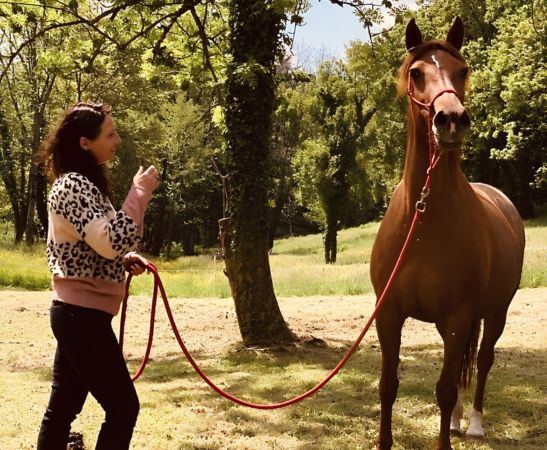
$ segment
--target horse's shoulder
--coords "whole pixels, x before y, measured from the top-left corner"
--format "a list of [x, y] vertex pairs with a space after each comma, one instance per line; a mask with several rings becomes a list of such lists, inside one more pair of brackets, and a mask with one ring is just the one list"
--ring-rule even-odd
[[484, 205], [485, 204], [490, 205], [505, 214], [511, 210], [516, 210], [514, 206], [510, 200], [503, 192], [496, 188], [490, 185], [482, 183], [470, 183], [475, 193]]
[[523, 225], [521, 217], [516, 208], [508, 197], [500, 190], [490, 185], [482, 183], [471, 183], [472, 188], [481, 202], [487, 214], [495, 223], [500, 221], [496, 219], [503, 217], [517, 235], [523, 235]]
[[498, 197], [505, 198], [508, 202], [509, 200], [502, 191], [488, 184], [477, 182], [473, 182], [475, 183], [470, 183], [472, 187], [476, 193], [485, 195], [489, 197], [497, 196]]

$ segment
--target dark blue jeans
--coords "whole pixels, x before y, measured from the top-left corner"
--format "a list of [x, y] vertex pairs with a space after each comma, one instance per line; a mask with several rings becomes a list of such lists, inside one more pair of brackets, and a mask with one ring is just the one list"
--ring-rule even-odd
[[53, 366], [52, 389], [49, 403], [42, 422], [37, 445], [38, 450], [66, 450], [71, 424], [81, 411], [88, 393], [92, 394], [105, 411], [105, 420], [101, 427], [96, 446], [97, 450], [119, 450], [128, 449], [139, 410], [139, 401], [117, 340], [112, 329], [112, 315], [101, 311], [54, 301], [51, 310], [51, 326], [58, 343]]

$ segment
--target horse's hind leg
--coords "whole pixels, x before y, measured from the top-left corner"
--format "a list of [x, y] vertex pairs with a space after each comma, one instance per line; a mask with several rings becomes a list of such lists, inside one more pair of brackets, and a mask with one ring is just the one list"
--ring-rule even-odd
[[401, 342], [401, 331], [405, 320], [394, 313], [385, 309], [380, 311], [376, 320], [376, 326], [382, 352], [382, 367], [380, 383], [380, 393], [381, 409], [380, 430], [377, 442], [377, 450], [382, 450], [391, 449], [393, 442], [391, 427], [392, 423], [392, 406], [396, 399], [399, 382], [397, 374], [397, 370], [399, 362], [399, 354]]
[[473, 405], [469, 415], [469, 426], [466, 433], [468, 437], [482, 438], [485, 434], [482, 427], [483, 407], [484, 395], [487, 377], [494, 361], [494, 346], [504, 330], [506, 319], [506, 311], [494, 316], [489, 316], [484, 319], [484, 329], [483, 336], [477, 358], [477, 385]]

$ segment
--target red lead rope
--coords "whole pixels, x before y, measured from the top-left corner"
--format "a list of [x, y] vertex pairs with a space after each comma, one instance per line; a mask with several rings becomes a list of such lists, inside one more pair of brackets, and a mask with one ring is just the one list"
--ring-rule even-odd
[[[401, 265], [405, 255], [416, 225], [424, 209], [417, 207], [411, 225], [400, 254], [384, 289], [372, 314], [357, 339], [334, 369], [329, 373], [327, 377], [310, 390], [298, 396], [280, 403], [268, 404], [258, 404], [246, 401], [230, 394], [215, 385], [197, 364], [186, 347], [181, 337], [176, 324], [161, 280], [154, 264], [148, 262], [147, 269], [154, 275], [154, 286], [151, 310], [149, 338], [145, 354], [139, 368], [132, 378], [134, 382], [143, 372], [148, 360], [152, 344], [158, 288], [159, 288], [172, 330], [181, 349], [192, 366], [200, 376], [212, 389], [225, 398], [241, 405], [257, 409], [267, 410], [280, 408], [294, 404], [314, 394], [332, 379], [344, 365], [357, 348], [366, 334], [377, 315], [383, 303]], [[122, 348], [129, 287], [132, 276], [129, 274], [126, 285], [126, 294], [123, 301], [120, 324], [120, 334], [119, 341]], [[429, 185], [429, 173], [425, 184]]]
[[[337, 374], [357, 348], [370, 328], [385, 300], [403, 261], [414, 232], [416, 225], [425, 209], [425, 199], [429, 193], [429, 188], [431, 180], [431, 170], [436, 166], [440, 156], [435, 150], [430, 122], [429, 126], [430, 162], [420, 200], [416, 204], [414, 216], [400, 253], [384, 289], [377, 302], [375, 309], [356, 340], [333, 370], [327, 376], [313, 388], [302, 394], [283, 402], [268, 404], [257, 404], [236, 397], [216, 386], [197, 364], [183, 342], [173, 316], [164, 287], [155, 265], [149, 262], [146, 267], [154, 275], [154, 286], [152, 300], [149, 336], [146, 351], [140, 366], [132, 378], [134, 382], [143, 372], [149, 357], [153, 339], [154, 326], [158, 289], [160, 290], [164, 304], [172, 330], [181, 349], [191, 365], [199, 375], [212, 389], [225, 398], [243, 406], [257, 409], [268, 410], [282, 408], [299, 402], [312, 395], [323, 387]], [[119, 342], [122, 349], [129, 288], [132, 277], [130, 273], [126, 283], [125, 297], [123, 301], [121, 314]], [[412, 101], [431, 110], [434, 102], [441, 94], [448, 92], [456, 93], [453, 91], [443, 91], [436, 96], [433, 101], [428, 104], [424, 104], [416, 100], [409, 88], [409, 94]]]

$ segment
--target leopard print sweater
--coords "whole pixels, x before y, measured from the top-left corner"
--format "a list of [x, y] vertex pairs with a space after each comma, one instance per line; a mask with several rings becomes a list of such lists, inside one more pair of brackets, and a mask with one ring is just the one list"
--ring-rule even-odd
[[[103, 196], [97, 187], [83, 175], [73, 172], [61, 175], [54, 183], [50, 192], [48, 204], [50, 224], [47, 249], [48, 263], [52, 275], [63, 278], [95, 278], [123, 283], [125, 276], [122, 260], [124, 254], [136, 248], [140, 240], [137, 222], [123, 210], [116, 212], [109, 200]], [[109, 250], [96, 251], [106, 245]], [[97, 242], [100, 238], [105, 242]]]

